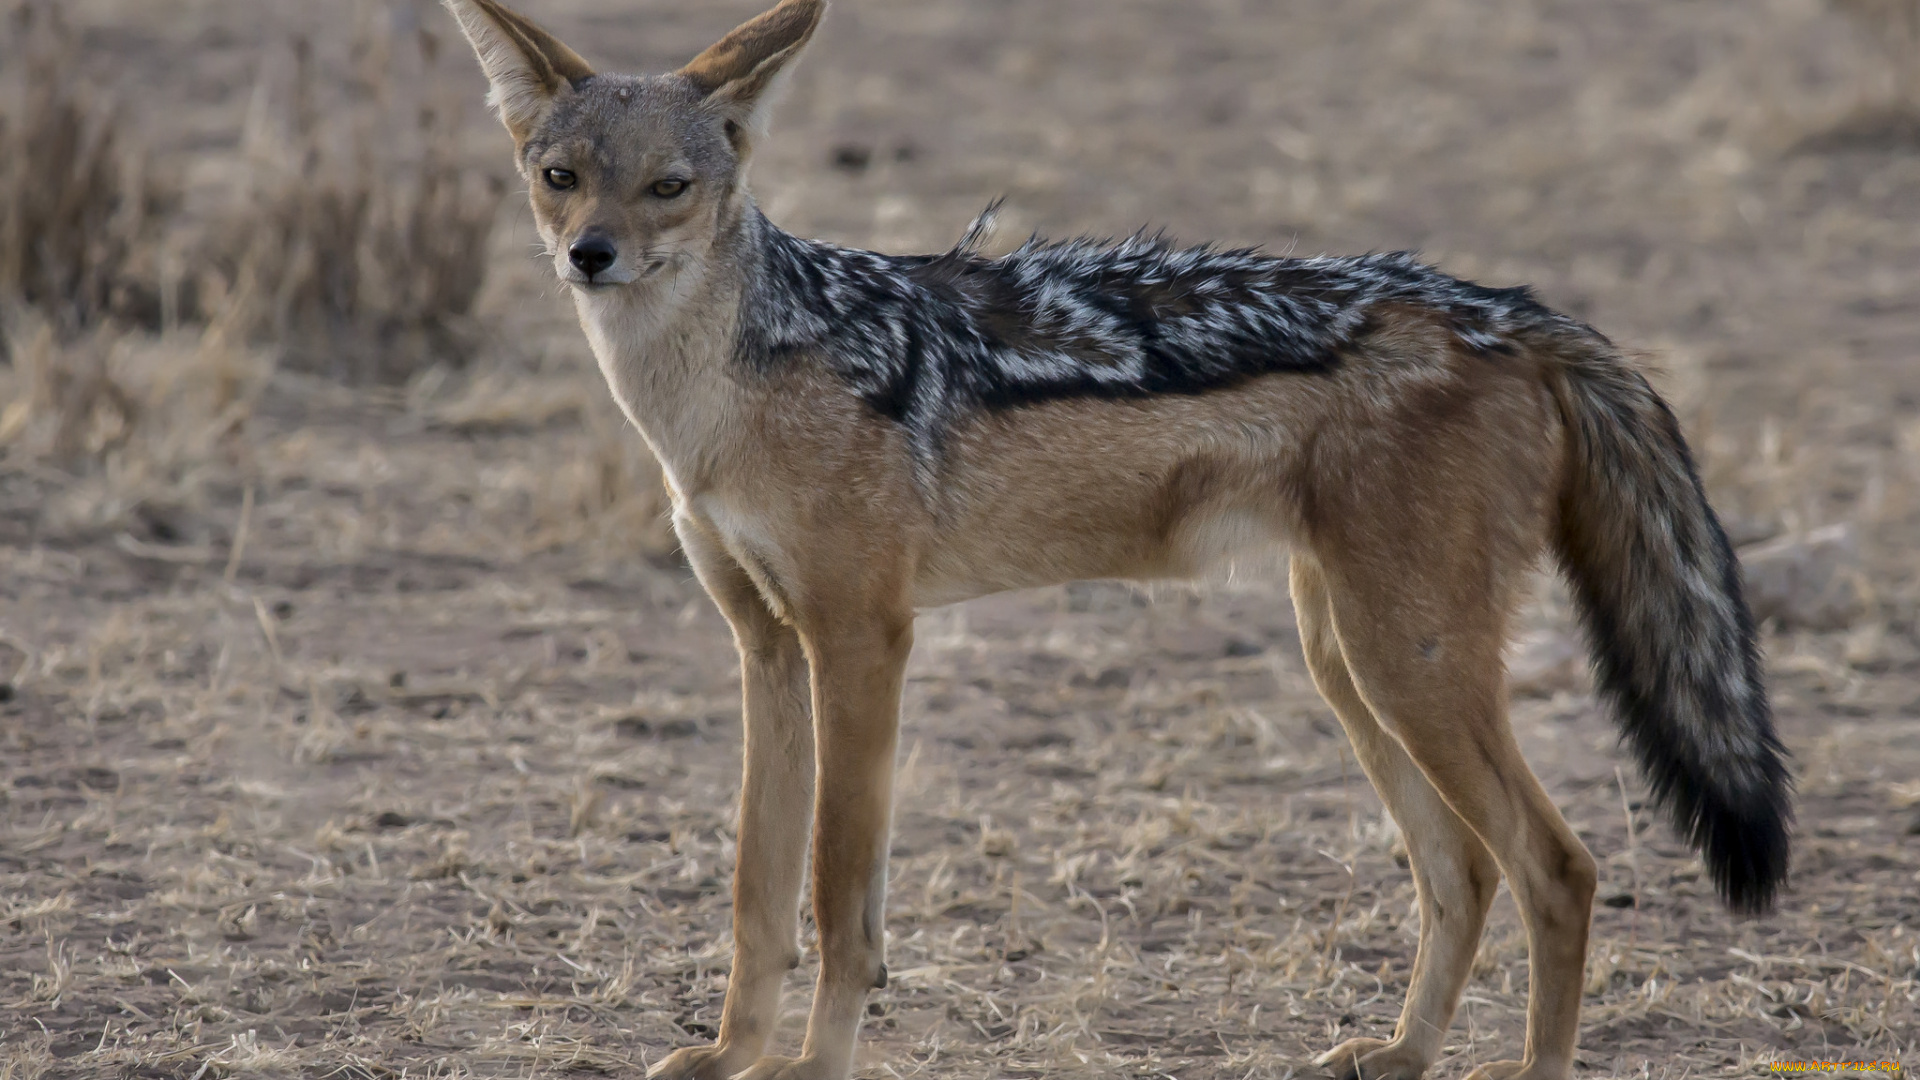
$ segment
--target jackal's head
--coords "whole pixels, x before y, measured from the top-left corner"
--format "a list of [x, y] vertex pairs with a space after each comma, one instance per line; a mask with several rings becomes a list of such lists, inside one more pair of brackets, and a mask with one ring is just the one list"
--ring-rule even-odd
[[777, 85], [812, 35], [826, 7], [825, 0], [789, 0], [738, 28], [677, 72], [658, 76], [597, 75], [579, 55], [522, 16], [493, 0], [442, 0], [459, 22], [492, 85], [490, 99], [516, 143], [516, 164], [527, 182], [536, 223], [562, 279], [582, 289], [616, 288], [666, 277], [701, 261], [743, 205], [745, 168], [755, 142], [763, 135]]

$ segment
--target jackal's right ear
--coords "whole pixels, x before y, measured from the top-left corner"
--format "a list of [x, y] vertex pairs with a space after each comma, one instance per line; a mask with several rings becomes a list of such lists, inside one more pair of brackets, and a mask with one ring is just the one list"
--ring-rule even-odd
[[763, 135], [780, 83], [817, 28], [827, 7], [825, 0], [783, 0], [777, 7], [742, 25], [687, 64], [679, 73], [727, 113], [730, 123], [754, 136]]
[[538, 26], [494, 0], [443, 0], [472, 46], [491, 85], [490, 101], [517, 144], [524, 144], [555, 98], [594, 74], [589, 65], [572, 50]]

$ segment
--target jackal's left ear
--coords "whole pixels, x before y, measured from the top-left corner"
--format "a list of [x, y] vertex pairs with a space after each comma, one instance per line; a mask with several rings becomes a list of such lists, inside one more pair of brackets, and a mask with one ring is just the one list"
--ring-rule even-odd
[[780, 83], [817, 28], [827, 7], [825, 0], [783, 0], [777, 7], [742, 25], [687, 64], [678, 72], [708, 96], [708, 101], [725, 110], [731, 122], [753, 136], [763, 136]]
[[580, 56], [534, 23], [494, 0], [443, 0], [473, 47], [492, 86], [490, 99], [517, 144], [524, 143], [556, 97], [572, 89], [594, 73]]

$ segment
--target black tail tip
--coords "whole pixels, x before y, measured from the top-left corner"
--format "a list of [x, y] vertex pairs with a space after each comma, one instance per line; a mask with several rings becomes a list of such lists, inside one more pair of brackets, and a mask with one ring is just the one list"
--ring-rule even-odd
[[1705, 865], [1725, 905], [1738, 915], [1756, 916], [1770, 913], [1789, 875], [1790, 819], [1785, 807], [1769, 799], [1756, 812], [1715, 814], [1701, 822], [1695, 836]]

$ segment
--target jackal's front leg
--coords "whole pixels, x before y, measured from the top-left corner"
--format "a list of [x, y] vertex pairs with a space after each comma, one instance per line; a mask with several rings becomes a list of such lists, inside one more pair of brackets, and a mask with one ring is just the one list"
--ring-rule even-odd
[[892, 777], [903, 671], [911, 643], [911, 612], [880, 612], [851, 619], [837, 615], [825, 626], [802, 620], [812, 670], [817, 764], [812, 889], [821, 956], [821, 967], [802, 1055], [798, 1059], [764, 1058], [742, 1074], [741, 1080], [843, 1080], [850, 1070], [856, 1035], [868, 991], [885, 985], [884, 907]]
[[723, 1080], [740, 1072], [763, 1056], [778, 1018], [782, 979], [797, 963], [798, 898], [804, 869], [814, 763], [807, 662], [796, 631], [776, 619], [744, 570], [697, 524], [680, 521], [678, 531], [695, 570], [732, 625], [741, 657], [745, 741], [740, 823], [733, 890], [735, 951], [716, 1044], [679, 1050], [655, 1065], [647, 1075], [674, 1080]]

